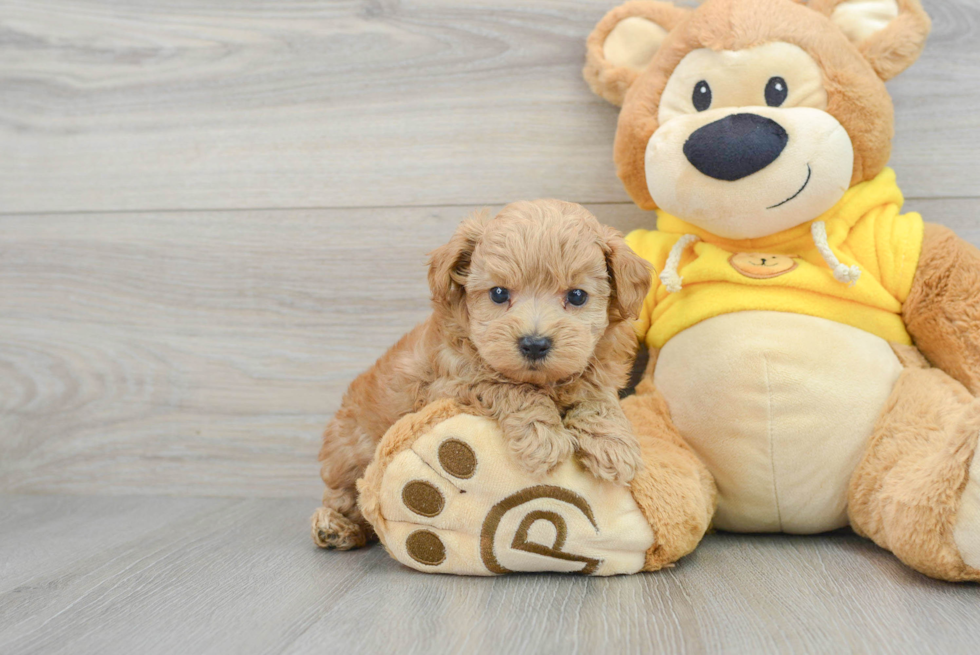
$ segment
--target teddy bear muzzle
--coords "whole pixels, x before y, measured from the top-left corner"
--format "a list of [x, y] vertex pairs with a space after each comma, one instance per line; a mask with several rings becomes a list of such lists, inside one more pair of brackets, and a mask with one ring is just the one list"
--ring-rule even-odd
[[[683, 152], [688, 161], [701, 173], [715, 179], [729, 181], [737, 181], [761, 170], [773, 163], [785, 149], [789, 139], [786, 129], [773, 119], [753, 113], [732, 114], [699, 128], [692, 133], [683, 146]], [[733, 152], [739, 153], [738, 157], [725, 156]]]

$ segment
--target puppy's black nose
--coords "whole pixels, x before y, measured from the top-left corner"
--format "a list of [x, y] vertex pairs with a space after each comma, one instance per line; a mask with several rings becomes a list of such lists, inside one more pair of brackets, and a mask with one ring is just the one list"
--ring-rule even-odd
[[538, 361], [546, 357], [552, 346], [552, 339], [540, 336], [523, 336], [518, 341], [520, 351], [524, 357], [530, 361]]
[[712, 178], [728, 181], [736, 181], [763, 169], [777, 159], [788, 143], [788, 135], [783, 127], [771, 119], [752, 113], [733, 114], [704, 126], [692, 133], [682, 149], [687, 159], [698, 171]]

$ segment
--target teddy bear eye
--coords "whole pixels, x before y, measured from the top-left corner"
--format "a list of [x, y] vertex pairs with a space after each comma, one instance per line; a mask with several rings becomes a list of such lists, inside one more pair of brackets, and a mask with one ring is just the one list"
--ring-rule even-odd
[[568, 303], [574, 306], [582, 306], [588, 301], [588, 293], [580, 289], [572, 289], [567, 293], [566, 298]]
[[788, 86], [783, 78], [777, 76], [769, 79], [765, 89], [765, 97], [767, 105], [771, 107], [777, 107], [782, 105], [788, 94]]
[[712, 95], [710, 87], [706, 81], [702, 80], [695, 85], [692, 98], [693, 105], [698, 112], [706, 111], [710, 107], [712, 99]]
[[503, 304], [508, 302], [510, 297], [509, 290], [501, 287], [495, 287], [490, 290], [489, 294], [492, 301], [497, 304]]

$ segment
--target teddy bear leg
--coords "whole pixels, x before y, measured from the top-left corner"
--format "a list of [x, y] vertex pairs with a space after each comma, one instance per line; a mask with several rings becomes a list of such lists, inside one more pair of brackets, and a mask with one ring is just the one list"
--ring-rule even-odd
[[879, 419], [865, 455], [852, 476], [849, 489], [848, 510], [851, 524], [855, 531], [894, 553], [904, 563], [930, 577], [951, 581], [980, 580], [980, 458], [974, 457], [980, 432], [980, 400], [972, 396], [963, 386], [940, 369], [927, 367], [924, 361], [903, 371]]
[[399, 420], [382, 438], [374, 459], [358, 482], [359, 506], [390, 554], [401, 563], [424, 572], [476, 575], [491, 575], [522, 571], [549, 571], [597, 575], [632, 573], [642, 570], [654, 535], [627, 486], [597, 479], [573, 458], [567, 459], [554, 470], [537, 476], [526, 471], [509, 452], [498, 424], [490, 418], [470, 414], [451, 401], [440, 401]]
[[623, 400], [621, 404], [639, 441], [644, 465], [631, 483], [632, 496], [654, 530], [654, 545], [647, 551], [643, 571], [654, 571], [672, 563], [693, 551], [708, 529], [716, 507], [717, 491], [714, 479], [704, 464], [685, 442], [672, 422], [664, 398], [647, 376], [636, 388], [636, 394]]

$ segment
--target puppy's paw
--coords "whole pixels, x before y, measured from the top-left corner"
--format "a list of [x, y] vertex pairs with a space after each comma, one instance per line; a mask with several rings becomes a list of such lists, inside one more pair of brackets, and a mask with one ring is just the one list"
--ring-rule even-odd
[[583, 465], [597, 478], [623, 484], [630, 482], [643, 465], [639, 445], [631, 434], [619, 434], [597, 435], [579, 432], [577, 436], [579, 458]]
[[575, 450], [575, 439], [560, 426], [555, 427], [538, 421], [533, 421], [505, 435], [510, 452], [521, 466], [529, 473], [536, 476], [544, 475], [572, 456]]
[[331, 508], [319, 507], [311, 518], [311, 535], [317, 546], [327, 549], [348, 550], [362, 547], [366, 544], [368, 536], [365, 530], [359, 525]]

